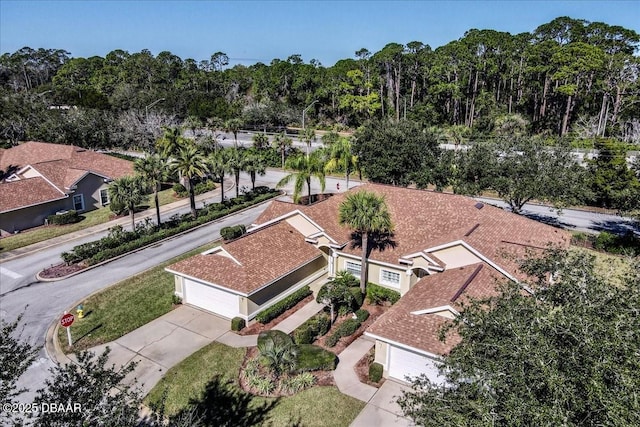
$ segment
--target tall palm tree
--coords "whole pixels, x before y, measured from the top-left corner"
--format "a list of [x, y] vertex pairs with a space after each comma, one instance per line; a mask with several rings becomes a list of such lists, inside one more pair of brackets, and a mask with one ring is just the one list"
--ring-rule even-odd
[[176, 155], [180, 149], [186, 145], [187, 141], [182, 135], [182, 129], [179, 127], [163, 127], [164, 132], [162, 137], [157, 141], [156, 146], [158, 151], [163, 157], [168, 159]]
[[360, 277], [360, 288], [362, 293], [366, 294], [366, 288], [368, 268], [368, 257], [370, 250], [372, 237], [377, 234], [387, 234], [393, 232], [393, 224], [384, 197], [368, 191], [360, 191], [347, 195], [339, 207], [339, 223], [348, 226], [361, 236], [362, 240], [361, 270]]
[[208, 166], [209, 168], [209, 172], [216, 176], [220, 179], [221, 197], [221, 203], [224, 202], [224, 179], [226, 174], [234, 172], [229, 165], [228, 158], [228, 150], [223, 149], [212, 153], [211, 153], [207, 159]]
[[252, 137], [253, 141], [253, 147], [257, 150], [264, 150], [268, 148], [269, 146], [269, 139], [266, 133], [257, 133]]
[[285, 156], [286, 152], [292, 145], [294, 142], [283, 133], [275, 135], [272, 145], [281, 153], [282, 163], [282, 169], [285, 170]]
[[145, 184], [141, 177], [135, 176], [124, 176], [124, 177], [114, 180], [110, 185], [108, 189], [110, 201], [117, 204], [125, 207], [128, 209], [131, 221], [131, 225], [132, 231], [135, 231], [135, 207], [147, 200]]
[[194, 178], [206, 176], [207, 168], [207, 164], [205, 156], [199, 151], [195, 145], [189, 144], [179, 150], [172, 164], [173, 169], [179, 173], [183, 177], [187, 180], [190, 202], [191, 213], [194, 218], [198, 217], [195, 203]]
[[358, 158], [353, 154], [351, 142], [349, 139], [340, 137], [334, 144], [332, 144], [329, 149], [329, 160], [325, 166], [325, 172], [332, 172], [339, 169], [345, 171], [346, 181], [346, 189], [349, 190], [349, 180], [350, 174], [356, 170], [358, 166]]
[[154, 202], [156, 210], [157, 221], [157, 225], [161, 226], [161, 221], [158, 194], [162, 183], [169, 179], [170, 173], [167, 160], [157, 154], [152, 155], [148, 155], [144, 158], [137, 159], [134, 163], [134, 171], [141, 176], [154, 191]]
[[309, 156], [312, 141], [316, 141], [316, 137], [315, 130], [312, 128], [307, 128], [302, 131], [301, 138], [306, 144], [307, 146], [306, 155]]
[[324, 168], [325, 163], [321, 152], [317, 151], [308, 156], [302, 155], [298, 155], [287, 160], [287, 167], [294, 171], [280, 180], [277, 184], [278, 189], [288, 184], [295, 179], [293, 196], [294, 202], [298, 202], [304, 185], [306, 182], [308, 193], [308, 204], [311, 204], [311, 179], [315, 177], [319, 180], [321, 187], [323, 193], [326, 184]]
[[232, 171], [234, 175], [235, 179], [235, 187], [236, 197], [239, 197], [239, 186], [240, 172], [244, 170], [245, 166], [245, 150], [241, 150], [236, 148], [231, 148], [227, 150], [227, 158], [228, 164]]
[[244, 160], [244, 171], [249, 173], [252, 184], [252, 190], [256, 189], [255, 188], [256, 175], [260, 175], [262, 176], [266, 174], [266, 163], [264, 157], [260, 153], [255, 150], [247, 150]]
[[234, 137], [234, 148], [237, 148], [238, 144], [237, 137], [239, 131], [243, 125], [243, 121], [239, 118], [234, 118], [228, 120], [224, 122], [224, 131], [233, 133]]

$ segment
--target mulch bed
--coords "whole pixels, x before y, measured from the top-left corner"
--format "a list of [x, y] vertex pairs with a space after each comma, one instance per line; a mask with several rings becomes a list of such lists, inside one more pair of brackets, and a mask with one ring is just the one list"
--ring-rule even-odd
[[72, 264], [68, 265], [63, 263], [56, 265], [52, 266], [43, 270], [39, 275], [42, 278], [48, 278], [46, 279], [64, 277], [77, 272], [85, 269], [87, 266], [83, 264]]
[[338, 317], [338, 318], [329, 332], [324, 336], [317, 340], [314, 344], [319, 346], [338, 355], [349, 345], [362, 335], [367, 328], [389, 308], [385, 306], [373, 305], [366, 303], [360, 308], [367, 310], [370, 314], [369, 318], [361, 324], [360, 328], [356, 332], [350, 336], [341, 338], [334, 347], [328, 347], [325, 343], [326, 338], [331, 335], [335, 328], [343, 322], [352, 317], [351, 313], [345, 316]]
[[369, 380], [369, 368], [370, 364], [374, 362], [374, 347], [369, 352], [360, 359], [355, 366], [354, 369], [359, 378], [360, 382], [370, 385], [374, 387], [378, 388], [384, 383], [385, 379], [384, 376], [377, 384]]
[[264, 331], [270, 330], [278, 324], [299, 310], [314, 299], [313, 295], [309, 295], [293, 307], [282, 314], [276, 318], [265, 324], [256, 321], [237, 333], [240, 335], [254, 335]]

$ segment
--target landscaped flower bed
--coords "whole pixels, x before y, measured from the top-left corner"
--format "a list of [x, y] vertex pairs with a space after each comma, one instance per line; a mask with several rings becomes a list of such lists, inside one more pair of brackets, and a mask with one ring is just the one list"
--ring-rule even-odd
[[[138, 224], [135, 231], [124, 231], [120, 225], [110, 229], [109, 235], [99, 240], [76, 246], [70, 252], [64, 252], [61, 256], [65, 262], [62, 266], [79, 265], [87, 267], [116, 257], [212, 221], [272, 198], [278, 195], [279, 191], [263, 187], [257, 187], [254, 191], [228, 201], [207, 205], [198, 211], [199, 215], [195, 220], [188, 214], [173, 217], [158, 227], [148, 221]], [[40, 277], [47, 278], [60, 277], [61, 266], [54, 266], [40, 273]]]

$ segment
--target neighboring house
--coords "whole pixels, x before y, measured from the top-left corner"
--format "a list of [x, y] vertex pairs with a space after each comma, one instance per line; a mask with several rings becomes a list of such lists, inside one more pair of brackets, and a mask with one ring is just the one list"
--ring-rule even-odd
[[93, 210], [109, 203], [107, 190], [109, 182], [120, 177], [133, 174], [133, 166], [131, 162], [75, 146], [44, 143], [30, 141], [0, 152], [0, 170], [9, 175], [0, 184], [0, 234], [6, 235], [44, 224], [47, 216], [60, 212], [71, 210], [81, 212]]
[[[568, 233], [463, 196], [381, 185], [367, 184], [349, 191], [368, 190], [384, 196], [394, 224], [393, 244], [381, 250], [374, 249], [369, 258], [368, 280], [401, 293], [401, 300], [374, 323], [365, 334], [376, 340], [376, 361], [384, 366], [386, 375], [402, 380], [408, 375], [426, 372], [434, 379], [437, 372], [434, 362], [456, 344], [456, 336], [444, 345], [437, 338], [438, 328], [457, 313], [464, 298], [492, 296], [498, 279], [518, 281], [524, 277], [518, 272], [518, 261], [530, 251], [539, 251], [551, 245], [567, 246], [569, 242]], [[338, 223], [338, 209], [345, 196], [343, 192], [310, 207], [275, 201], [266, 209], [246, 235], [204, 253], [169, 266], [167, 270], [175, 275], [176, 293], [183, 301], [229, 318], [238, 316], [250, 321], [260, 311], [306, 284], [318, 284], [344, 269], [359, 277], [361, 271], [360, 250], [352, 239], [350, 230]]]

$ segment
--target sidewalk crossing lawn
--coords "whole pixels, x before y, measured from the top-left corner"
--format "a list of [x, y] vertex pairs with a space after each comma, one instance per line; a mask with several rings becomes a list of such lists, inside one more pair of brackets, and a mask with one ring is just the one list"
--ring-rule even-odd
[[[166, 392], [165, 408], [167, 415], [172, 415], [188, 408], [190, 402], [194, 402], [201, 409], [208, 409], [213, 412], [218, 411], [232, 418], [238, 418], [227, 420], [234, 425], [243, 425], [249, 419], [274, 427], [296, 425], [321, 427], [326, 426], [337, 427], [350, 425], [366, 404], [341, 393], [334, 386], [316, 386], [292, 396], [276, 398], [263, 398], [244, 393], [238, 386], [239, 372], [246, 348], [234, 348], [215, 342], [200, 350], [169, 370], [158, 384], [154, 387], [146, 398], [145, 403], [151, 407], [161, 401], [162, 397]], [[235, 407], [236, 413], [228, 414], [229, 407]], [[215, 405], [226, 405], [217, 409]]]

